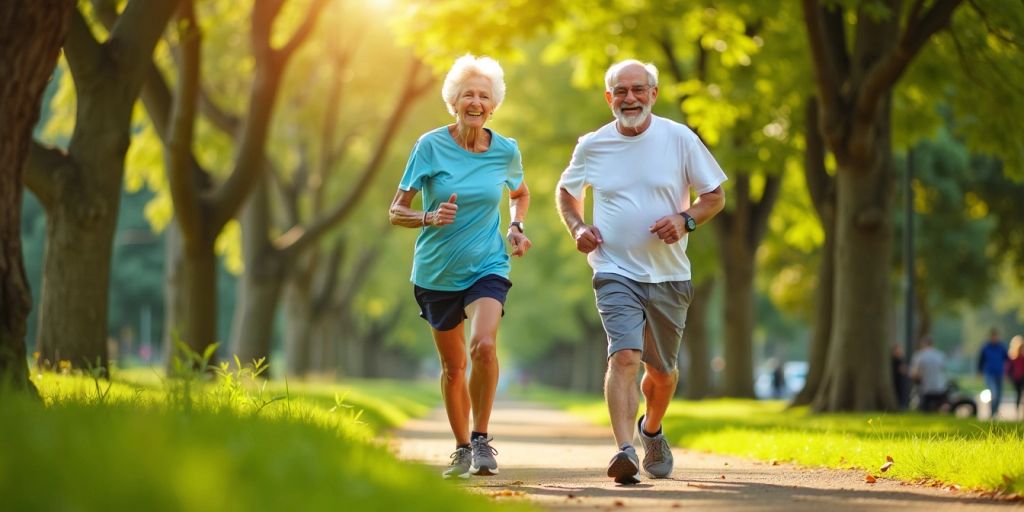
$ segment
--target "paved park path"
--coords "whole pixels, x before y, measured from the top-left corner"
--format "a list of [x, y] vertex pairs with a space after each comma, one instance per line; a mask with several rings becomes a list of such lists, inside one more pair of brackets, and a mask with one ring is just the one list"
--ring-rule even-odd
[[[864, 471], [805, 468], [790, 464], [779, 465], [674, 448], [676, 470], [671, 479], [650, 480], [645, 477], [639, 485], [619, 486], [605, 475], [605, 467], [614, 450], [609, 427], [593, 425], [578, 417], [550, 407], [528, 402], [498, 401], [492, 416], [490, 434], [494, 436], [493, 446], [498, 450], [499, 475], [452, 482], [439, 481], [439, 485], [456, 485], [498, 500], [526, 500], [548, 510], [653, 510], [788, 511], [968, 511], [1009, 510], [1024, 511], [1024, 503], [992, 500], [968, 493], [878, 479], [875, 484], [866, 484]], [[412, 420], [394, 433], [394, 449], [400, 458], [430, 465], [440, 475], [454, 446], [443, 408], [425, 418]]]

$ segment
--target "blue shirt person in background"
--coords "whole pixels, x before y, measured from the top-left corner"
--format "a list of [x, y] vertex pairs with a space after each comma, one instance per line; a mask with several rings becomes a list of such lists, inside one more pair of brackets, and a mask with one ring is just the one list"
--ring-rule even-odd
[[[442, 368], [441, 388], [450, 425], [457, 445], [443, 478], [467, 478], [471, 475], [497, 475], [496, 451], [487, 432], [498, 380], [496, 338], [506, 296], [512, 284], [509, 278], [510, 263], [501, 232], [499, 209], [504, 189], [508, 188], [511, 220], [506, 235], [513, 256], [524, 256], [532, 244], [524, 233], [524, 220], [530, 204], [530, 194], [523, 175], [522, 158], [516, 141], [483, 126], [502, 102], [505, 92], [504, 73], [494, 59], [466, 55], [456, 60], [442, 85], [442, 98], [456, 122], [422, 134], [413, 149], [388, 214], [392, 225], [421, 229], [414, 248], [412, 282], [421, 316], [429, 323]], [[470, 378], [466, 380], [467, 354], [464, 325], [468, 318], [471, 332], [469, 346], [472, 368]], [[422, 211], [411, 207], [414, 196], [422, 191]]]
[[980, 350], [978, 361], [978, 372], [984, 376], [986, 386], [992, 393], [991, 417], [994, 419], [998, 417], [998, 410], [1002, 399], [1003, 377], [1008, 358], [1006, 345], [1001, 342], [997, 328], [991, 328], [989, 339]]

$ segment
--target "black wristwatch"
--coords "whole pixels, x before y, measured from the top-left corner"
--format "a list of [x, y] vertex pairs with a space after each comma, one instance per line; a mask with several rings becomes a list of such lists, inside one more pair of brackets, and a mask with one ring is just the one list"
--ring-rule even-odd
[[514, 221], [510, 223], [510, 228], [513, 227], [517, 227], [520, 232], [521, 233], [525, 233], [524, 227], [524, 223], [520, 221]]
[[684, 225], [687, 232], [693, 232], [697, 227], [696, 221], [688, 214], [685, 212], [680, 212], [680, 214], [684, 219], [685, 223]]

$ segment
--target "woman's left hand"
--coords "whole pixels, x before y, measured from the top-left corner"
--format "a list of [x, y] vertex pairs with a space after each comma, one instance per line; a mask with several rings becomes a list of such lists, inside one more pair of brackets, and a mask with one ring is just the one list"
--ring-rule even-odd
[[509, 242], [513, 248], [512, 255], [520, 257], [524, 256], [528, 250], [532, 247], [532, 244], [526, 235], [514, 227], [510, 227], [507, 236]]

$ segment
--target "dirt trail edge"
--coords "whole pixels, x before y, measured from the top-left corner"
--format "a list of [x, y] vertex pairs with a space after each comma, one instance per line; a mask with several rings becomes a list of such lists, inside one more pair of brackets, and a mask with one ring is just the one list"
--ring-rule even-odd
[[[501, 400], [494, 406], [489, 435], [494, 437], [500, 475], [444, 483], [502, 500], [527, 500], [546, 510], [616, 509], [623, 510], [713, 509], [725, 512], [755, 510], [818, 510], [839, 511], [850, 510], [949, 511], [1024, 510], [1022, 502], [996, 501], [962, 492], [902, 483], [879, 478], [875, 484], [866, 483], [863, 471], [805, 468], [790, 464], [771, 465], [767, 463], [674, 448], [675, 466], [672, 478], [655, 480], [644, 477], [639, 485], [620, 486], [604, 475], [607, 463], [615, 451], [609, 427], [594, 425], [561, 410], [535, 403]], [[393, 447], [399, 458], [435, 467], [439, 478], [454, 447], [444, 410], [440, 408], [428, 417], [411, 421], [394, 432]]]

